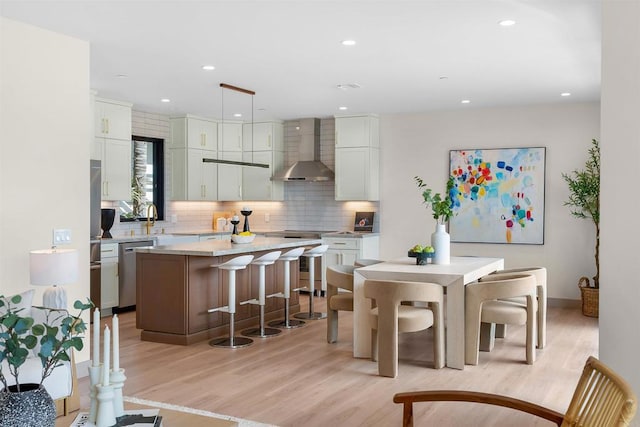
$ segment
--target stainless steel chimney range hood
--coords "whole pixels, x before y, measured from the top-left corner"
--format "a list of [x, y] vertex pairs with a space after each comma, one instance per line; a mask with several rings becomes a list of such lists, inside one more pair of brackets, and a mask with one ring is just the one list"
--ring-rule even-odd
[[299, 161], [284, 170], [278, 171], [270, 178], [273, 181], [298, 182], [303, 181], [312, 182], [333, 181], [335, 177], [335, 173], [320, 161], [320, 119], [312, 118], [310, 119], [300, 119], [300, 130], [301, 138], [299, 152]]

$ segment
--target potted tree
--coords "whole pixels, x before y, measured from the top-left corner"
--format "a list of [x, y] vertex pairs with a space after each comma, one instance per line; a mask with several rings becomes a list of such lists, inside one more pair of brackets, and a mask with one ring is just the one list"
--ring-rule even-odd
[[[9, 298], [0, 295], [0, 380], [2, 387], [0, 394], [0, 425], [29, 425], [54, 426], [56, 414], [54, 403], [42, 384], [55, 368], [71, 360], [69, 350], [73, 348], [80, 351], [83, 347], [83, 336], [86, 326], [81, 317], [82, 313], [94, 305], [88, 300], [85, 305], [79, 301], [74, 302], [74, 308], [79, 310], [78, 315], [70, 315], [64, 310], [47, 310], [43, 323], [35, 323], [32, 317], [23, 315], [24, 308], [18, 308], [22, 298], [19, 294]], [[36, 349], [42, 368], [41, 380], [39, 384], [24, 384], [20, 382], [20, 369], [31, 355], [31, 350]], [[15, 385], [8, 386], [7, 375], [13, 376]], [[4, 370], [2, 362], [7, 361]]]
[[563, 204], [571, 207], [571, 214], [577, 218], [590, 219], [595, 227], [595, 262], [596, 272], [591, 282], [587, 276], [580, 277], [578, 285], [581, 291], [582, 305], [582, 311], [585, 316], [598, 317], [599, 313], [599, 219], [600, 169], [600, 150], [599, 143], [596, 139], [592, 139], [589, 155], [584, 169], [576, 170], [569, 174], [562, 173], [562, 176], [569, 186], [569, 199]]
[[446, 185], [446, 192], [444, 196], [439, 193], [434, 193], [420, 177], [416, 176], [414, 178], [419, 189], [422, 190], [423, 202], [426, 206], [431, 206], [433, 217], [436, 221], [436, 230], [431, 236], [431, 246], [435, 248], [434, 261], [435, 264], [449, 264], [450, 260], [450, 237], [446, 230], [446, 223], [453, 215], [453, 204], [452, 191], [455, 185], [454, 178], [450, 175]]

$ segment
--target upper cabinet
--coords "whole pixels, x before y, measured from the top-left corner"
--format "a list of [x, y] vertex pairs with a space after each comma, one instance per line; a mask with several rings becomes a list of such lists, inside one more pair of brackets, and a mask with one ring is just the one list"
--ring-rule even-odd
[[124, 140], [131, 140], [131, 110], [132, 104], [100, 98], [96, 98], [94, 113], [95, 120], [94, 123], [94, 133], [96, 137]]
[[336, 117], [335, 124], [335, 134], [336, 148], [364, 147], [379, 148], [379, 124], [378, 117], [374, 115], [364, 115], [362, 116], [344, 116]]
[[247, 123], [243, 125], [243, 151], [247, 152], [256, 151], [284, 151], [283, 124], [280, 122], [258, 122], [256, 123]]
[[218, 124], [218, 151], [229, 152], [242, 152], [243, 148], [243, 124], [240, 122], [224, 122]]
[[217, 151], [218, 143], [218, 125], [216, 121], [209, 119], [186, 115], [188, 116], [182, 117], [170, 118], [171, 136], [170, 148], [188, 148], [212, 151]]
[[336, 141], [335, 162], [335, 199], [341, 201], [379, 201], [379, 128], [378, 117], [373, 115], [364, 115], [362, 116], [343, 116], [335, 118]]
[[102, 98], [96, 98], [94, 104], [94, 131], [95, 139], [92, 149], [92, 158], [101, 160], [102, 178], [102, 200], [131, 200], [131, 176], [132, 172], [131, 159], [131, 104]]

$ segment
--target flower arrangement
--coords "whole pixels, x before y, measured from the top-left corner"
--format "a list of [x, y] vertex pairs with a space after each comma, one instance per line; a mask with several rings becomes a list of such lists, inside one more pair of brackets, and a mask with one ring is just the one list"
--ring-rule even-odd
[[439, 193], [433, 194], [432, 189], [428, 188], [426, 183], [418, 176], [415, 176], [414, 179], [419, 189], [421, 188], [424, 201], [423, 203], [428, 206], [430, 205], [433, 213], [433, 217], [437, 222], [439, 224], [444, 224], [454, 215], [453, 208], [452, 190], [454, 189], [455, 183], [454, 178], [450, 175], [446, 185], [446, 192], [444, 197]]

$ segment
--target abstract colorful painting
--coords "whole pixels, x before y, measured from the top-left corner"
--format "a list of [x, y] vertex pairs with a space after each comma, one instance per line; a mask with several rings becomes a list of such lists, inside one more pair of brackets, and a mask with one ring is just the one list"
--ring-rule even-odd
[[450, 220], [449, 229], [452, 242], [512, 243], [517, 244], [544, 244], [545, 147], [541, 147], [527, 148], [450, 150], [450, 174], [454, 177], [455, 185], [450, 194], [453, 202], [454, 215]]

